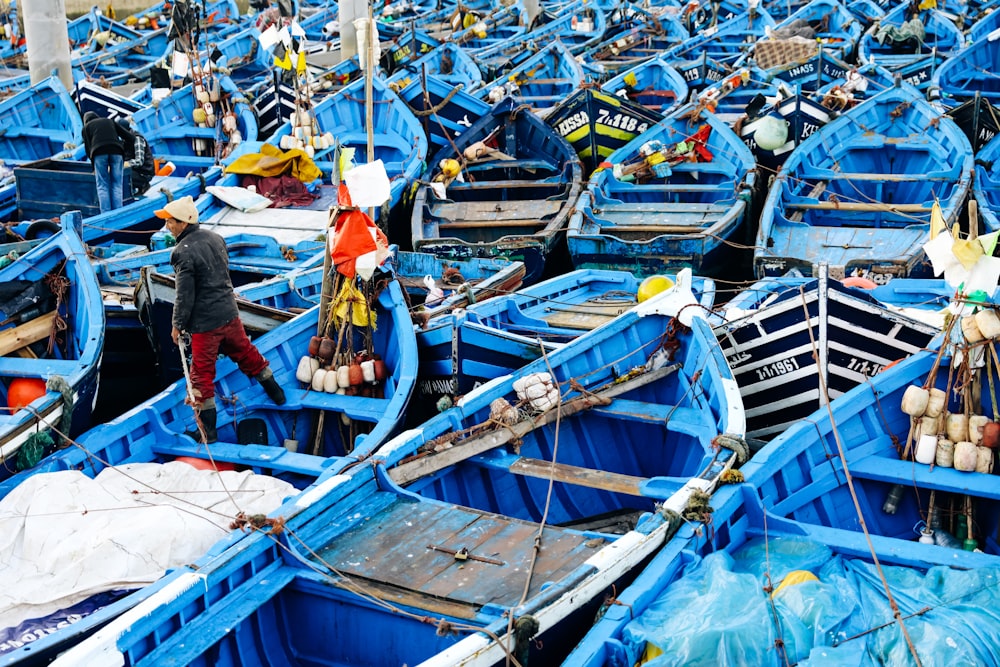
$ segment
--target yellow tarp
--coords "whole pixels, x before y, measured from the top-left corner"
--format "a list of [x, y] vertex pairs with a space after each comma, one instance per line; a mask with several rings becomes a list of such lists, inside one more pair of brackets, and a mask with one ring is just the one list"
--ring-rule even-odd
[[309, 183], [322, 177], [322, 173], [313, 160], [303, 151], [299, 149], [291, 149], [286, 152], [271, 144], [262, 144], [260, 153], [245, 154], [239, 157], [226, 167], [225, 172], [230, 173], [255, 175], [263, 177], [273, 177], [282, 175], [287, 173], [297, 178], [304, 183]]

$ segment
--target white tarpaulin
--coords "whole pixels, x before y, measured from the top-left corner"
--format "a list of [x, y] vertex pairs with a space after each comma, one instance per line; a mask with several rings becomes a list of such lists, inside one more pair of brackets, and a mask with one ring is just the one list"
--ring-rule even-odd
[[253, 514], [270, 512], [297, 490], [287, 482], [248, 472], [198, 470], [183, 462], [141, 463], [106, 469], [93, 479], [73, 470], [30, 476], [0, 502], [0, 569], [3, 585], [0, 589], [0, 627], [12, 627], [28, 619], [43, 617], [103, 591], [141, 587], [160, 578], [166, 570], [194, 562], [230, 532], [229, 524], [238, 511]]

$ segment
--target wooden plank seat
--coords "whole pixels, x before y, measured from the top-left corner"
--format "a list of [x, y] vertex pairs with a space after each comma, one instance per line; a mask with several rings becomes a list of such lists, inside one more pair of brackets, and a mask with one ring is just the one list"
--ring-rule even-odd
[[733, 192], [733, 183], [704, 184], [682, 184], [666, 183], [664, 184], [652, 184], [637, 186], [642, 189], [632, 188], [609, 188], [607, 193], [611, 194], [625, 192], [633, 193], [637, 191], [648, 192]]
[[[303, 453], [291, 452], [281, 446], [269, 446], [258, 444], [243, 444], [216, 442], [211, 445], [211, 455], [214, 460], [253, 466], [264, 464], [270, 469], [318, 477], [327, 468], [335, 463], [334, 459], [324, 459]], [[158, 438], [151, 443], [152, 452], [160, 455], [177, 457], [186, 456], [201, 458], [205, 456], [205, 445], [195, 442], [186, 442], [181, 439]]]
[[992, 500], [1000, 500], [1000, 487], [994, 475], [971, 472], [963, 472], [951, 468], [935, 467], [932, 471], [929, 466], [915, 465], [911, 462], [878, 455], [871, 455], [849, 463], [849, 470], [855, 477], [890, 483], [899, 483], [916, 486], [922, 489], [956, 492]]
[[620, 398], [616, 398], [610, 406], [598, 406], [592, 409], [593, 413], [610, 417], [615, 419], [654, 424], [662, 424], [672, 431], [694, 434], [699, 434], [716, 429], [716, 425], [710, 422], [705, 412], [700, 409]]
[[785, 209], [792, 209], [835, 210], [849, 212], [913, 212], [922, 213], [931, 211], [931, 206], [926, 206], [922, 204], [898, 204], [874, 202], [864, 202], [802, 201], [790, 201], [785, 203]]
[[56, 131], [50, 128], [44, 128], [24, 126], [15, 126], [0, 129], [0, 138], [37, 137], [48, 138], [55, 142], [65, 139], [67, 141], [71, 140], [69, 133]]
[[556, 215], [565, 207], [565, 202], [544, 200], [513, 200], [494, 202], [468, 202], [438, 203], [431, 207], [432, 214], [443, 221], [437, 224], [442, 228], [457, 228], [482, 225], [488, 223], [519, 226], [543, 226], [549, 223], [546, 219]]
[[658, 202], [618, 202], [610, 201], [603, 204], [600, 208], [607, 212], [613, 212], [617, 213], [624, 212], [659, 213], [719, 213], [727, 211], [733, 206], [729, 203], [722, 204], [714, 203], [680, 203]]
[[478, 180], [473, 182], [461, 183], [454, 182], [448, 186], [447, 191], [452, 192], [495, 190], [501, 195], [504, 190], [533, 189], [547, 189], [559, 194], [564, 193], [570, 184], [559, 180]]
[[[216, 128], [212, 127], [201, 128], [188, 125], [174, 125], [163, 127], [149, 132], [150, 139], [179, 139], [190, 138], [215, 139], [217, 135]], [[220, 132], [218, 135], [221, 140], [222, 136]]]
[[472, 162], [466, 165], [466, 171], [474, 173], [478, 171], [482, 171], [501, 168], [506, 169], [516, 168], [528, 171], [533, 170], [541, 170], [558, 171], [558, 167], [550, 162], [540, 159], [510, 159], [512, 160], [498, 158], [488, 160]]
[[938, 172], [932, 172], [928, 174], [910, 173], [893, 174], [889, 173], [836, 172], [825, 173], [816, 172], [800, 175], [800, 179], [808, 181], [817, 180], [821, 181], [838, 180], [874, 181], [910, 182], [933, 181], [957, 181], [960, 175]]
[[35, 359], [27, 360], [23, 358], [2, 356], [0, 360], [0, 376], [7, 377], [36, 377], [43, 376], [50, 377], [56, 375], [67, 376], [75, 372], [79, 366], [79, 362], [75, 360], [51, 359]]
[[349, 417], [366, 421], [376, 422], [385, 415], [389, 407], [390, 400], [334, 394], [309, 390], [293, 390], [286, 393], [287, 401], [285, 405], [281, 406], [268, 405], [274, 409], [293, 409], [310, 408], [343, 412]]
[[590, 468], [575, 465], [519, 456], [512, 454], [494, 452], [473, 457], [468, 461], [474, 465], [501, 472], [505, 471], [516, 475], [545, 480], [551, 479], [564, 484], [591, 488], [638, 497], [668, 498], [683, 487], [689, 481], [688, 477], [681, 478], [666, 476], [645, 477]]

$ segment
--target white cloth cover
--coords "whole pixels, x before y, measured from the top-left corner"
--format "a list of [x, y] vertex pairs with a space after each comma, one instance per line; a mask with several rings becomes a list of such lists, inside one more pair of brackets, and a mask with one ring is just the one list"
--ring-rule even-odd
[[229, 524], [239, 510], [248, 514], [267, 513], [277, 508], [296, 488], [281, 480], [248, 472], [198, 470], [181, 461], [163, 464], [137, 463], [106, 469], [93, 479], [75, 470], [41, 474], [27, 478], [0, 503], [0, 627], [13, 627], [28, 619], [42, 617], [79, 602], [101, 591], [140, 587], [156, 581], [167, 569], [193, 563], [230, 532]]

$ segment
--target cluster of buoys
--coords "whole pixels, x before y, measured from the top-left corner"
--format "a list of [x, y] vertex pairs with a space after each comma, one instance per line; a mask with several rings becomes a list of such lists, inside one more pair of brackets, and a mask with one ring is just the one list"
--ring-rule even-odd
[[950, 413], [946, 411], [947, 393], [939, 388], [927, 388], [911, 385], [905, 391], [901, 401], [901, 410], [910, 417], [916, 443], [912, 457], [918, 463], [943, 467], [952, 467], [959, 471], [989, 473], [993, 471], [994, 450], [1000, 442], [1000, 425], [983, 415], [968, 415], [961, 413]]
[[282, 136], [279, 142], [280, 147], [284, 150], [298, 149], [303, 151], [312, 159], [316, 151], [331, 148], [335, 143], [335, 139], [331, 132], [321, 132], [315, 119], [310, 111], [302, 108], [296, 110], [293, 117], [291, 134]]
[[300, 358], [295, 377], [301, 382], [307, 385], [310, 390], [334, 394], [376, 397], [384, 381], [388, 376], [388, 370], [385, 362], [379, 355], [362, 352], [351, 354], [337, 354], [335, 341], [328, 337], [313, 336], [310, 340], [308, 354]]
[[[192, 85], [195, 99], [195, 105], [192, 111], [192, 121], [198, 127], [202, 128], [215, 127], [218, 119], [216, 113], [215, 105], [220, 101], [220, 94], [218, 84], [215, 79], [209, 78], [207, 86], [205, 77], [196, 77]], [[212, 149], [208, 139], [197, 137], [193, 140], [193, 148], [197, 154], [204, 155]]]
[[545, 411], [556, 405], [559, 401], [560, 395], [559, 389], [549, 373], [533, 373], [518, 379], [513, 383], [513, 387], [519, 399], [526, 402], [534, 409], [538, 411]]
[[1000, 337], [1000, 316], [994, 308], [980, 309], [974, 314], [964, 316], [961, 320], [961, 326], [964, 337], [971, 345]]

